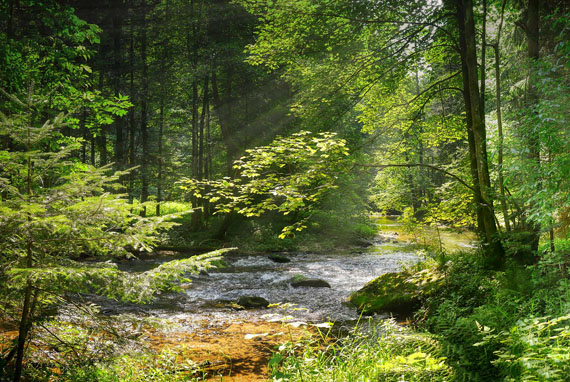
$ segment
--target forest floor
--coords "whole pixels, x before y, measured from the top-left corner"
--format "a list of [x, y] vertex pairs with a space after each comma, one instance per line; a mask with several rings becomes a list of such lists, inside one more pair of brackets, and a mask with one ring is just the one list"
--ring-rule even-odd
[[[199, 370], [194, 376], [209, 381], [236, 382], [257, 382], [266, 381], [269, 377], [268, 362], [272, 355], [282, 343], [293, 341], [297, 341], [310, 334], [308, 328], [296, 328], [273, 322], [257, 322], [237, 321], [229, 323], [211, 325], [203, 322], [202, 328], [191, 332], [179, 331], [151, 331], [147, 332], [148, 344], [151, 349], [157, 352], [163, 351], [168, 349], [176, 355], [178, 362], [195, 364]], [[17, 330], [11, 327], [0, 326], [0, 351], [5, 352], [17, 336]]]
[[200, 366], [200, 375], [208, 381], [239, 382], [252, 382], [265, 381], [269, 378], [268, 367], [269, 359], [281, 344], [290, 341], [297, 341], [310, 334], [308, 329], [285, 326], [281, 323], [269, 322], [255, 322], [239, 321], [214, 326], [203, 324], [204, 329], [190, 332], [156, 332], [149, 336], [149, 340], [153, 348], [158, 351], [166, 348], [177, 349], [180, 362], [191, 361]]

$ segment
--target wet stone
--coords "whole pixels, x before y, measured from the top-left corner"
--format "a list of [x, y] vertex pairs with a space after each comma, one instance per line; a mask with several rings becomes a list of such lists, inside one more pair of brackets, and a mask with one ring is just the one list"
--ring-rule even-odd
[[269, 302], [265, 299], [261, 297], [257, 296], [242, 296], [238, 298], [237, 303], [240, 306], [246, 309], [267, 308], [269, 304]]
[[267, 257], [274, 262], [279, 263], [287, 263], [291, 262], [291, 259], [283, 255], [279, 254], [272, 254]]
[[306, 280], [302, 280], [291, 282], [291, 286], [296, 287], [294, 288], [302, 287], [323, 288], [331, 288], [330, 284], [324, 280], [320, 279], [304, 279]]

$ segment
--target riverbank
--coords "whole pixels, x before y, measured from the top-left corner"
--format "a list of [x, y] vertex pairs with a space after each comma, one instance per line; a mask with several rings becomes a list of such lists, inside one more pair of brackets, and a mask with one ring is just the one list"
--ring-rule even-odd
[[[394, 275], [409, 283], [420, 281], [404, 291], [398, 283], [390, 283], [361, 296], [363, 306], [376, 300], [383, 301], [397, 293], [409, 293], [408, 300], [413, 300], [415, 313], [409, 327], [401, 330], [389, 322], [381, 322], [362, 332], [356, 331], [334, 346], [307, 346], [301, 354], [288, 353], [283, 355], [284, 361], [274, 369], [274, 377], [288, 376], [285, 380], [293, 382], [342, 381], [352, 380], [413, 381], [557, 381], [570, 381], [570, 286], [565, 260], [568, 240], [556, 240], [558, 252], [549, 253], [549, 247], [541, 248], [543, 260], [534, 266], [523, 266], [513, 261], [508, 262], [504, 270], [494, 271], [485, 268], [483, 258], [476, 250], [447, 254], [445, 262], [429, 259]], [[391, 305], [377, 305], [375, 312], [387, 312]], [[437, 273], [441, 278], [424, 277]]]
[[[273, 252], [251, 254], [238, 251], [226, 254], [222, 266], [191, 277], [193, 282], [185, 286], [183, 293], [161, 293], [153, 303], [145, 305], [129, 304], [88, 295], [83, 297], [101, 307], [99, 314], [81, 319], [67, 315], [61, 306], [56, 322], [48, 322], [48, 328], [67, 344], [54, 344], [60, 349], [71, 349], [63, 360], [57, 351], [51, 353], [52, 360], [43, 358], [41, 351], [55, 343], [46, 340], [47, 332], [39, 336], [35, 345], [38, 353], [36, 367], [45, 371], [43, 377], [37, 376], [36, 380], [69, 381], [99, 381], [114, 382], [113, 373], [121, 375], [122, 381], [151, 378], [147, 375], [164, 375], [163, 380], [169, 382], [191, 376], [196, 380], [234, 381], [242, 382], [264, 380], [269, 374], [268, 364], [279, 347], [301, 349], [302, 345], [315, 340], [316, 326], [326, 322], [354, 322], [360, 317], [356, 308], [345, 303], [349, 295], [380, 274], [397, 271], [404, 265], [418, 262], [417, 246], [402, 233], [398, 233], [397, 221], [389, 220], [377, 223], [384, 230], [381, 236], [344, 249], [326, 253], [298, 252], [281, 252], [278, 260]], [[148, 271], [173, 258], [189, 257], [190, 253], [163, 252], [119, 263], [119, 268], [128, 272]], [[106, 357], [92, 355], [94, 343], [89, 339], [95, 337], [95, 329], [106, 334], [95, 343], [109, 347], [106, 341], [122, 341], [133, 338], [128, 344], [110, 351]], [[236, 304], [241, 296], [254, 296], [263, 298], [274, 305], [268, 309], [242, 309]], [[294, 287], [294, 282], [320, 278], [331, 287]], [[73, 351], [84, 355], [84, 361], [74, 361]], [[92, 370], [78, 379], [72, 376], [83, 371]], [[342, 328], [343, 336], [352, 329]], [[313, 332], [312, 340], [304, 337]], [[89, 322], [95, 316], [99, 322]]]

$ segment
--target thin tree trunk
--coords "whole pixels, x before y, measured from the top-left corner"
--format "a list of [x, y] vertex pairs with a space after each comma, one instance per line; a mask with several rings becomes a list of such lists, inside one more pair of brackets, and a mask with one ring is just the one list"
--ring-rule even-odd
[[[199, 102], [198, 83], [199, 39], [199, 32], [200, 16], [196, 17], [195, 4], [195, 0], [190, 0], [190, 18], [192, 34], [191, 55], [191, 60], [193, 72], [192, 85], [192, 122], [191, 126], [192, 132], [192, 177], [198, 178], [200, 171], [198, 155], [199, 149], [198, 127], [199, 121]], [[193, 230], [197, 230], [201, 227], [202, 215], [200, 209], [194, 209], [191, 221], [191, 226]], [[197, 198], [192, 197], [191, 202], [193, 208], [200, 207], [200, 202]], [[187, 45], [190, 49], [190, 40]]]
[[[539, 58], [540, 45], [539, 44], [539, 0], [529, 0], [527, 12], [528, 16], [527, 23], [528, 56], [530, 60], [527, 100], [527, 107], [532, 110], [538, 102], [538, 95], [535, 83], [536, 79], [536, 70], [535, 66]], [[541, 164], [540, 161], [540, 141], [538, 131], [535, 127], [530, 127], [526, 129], [527, 139], [527, 144], [529, 151], [528, 157], [534, 167], [530, 172], [537, 175], [536, 184], [536, 191], [539, 192], [542, 187], [539, 177]], [[536, 254], [538, 250], [540, 230], [539, 224], [531, 222], [527, 222], [529, 229], [529, 243], [531, 247], [531, 255], [536, 260]]]
[[[113, 65], [113, 85], [115, 97], [119, 97], [120, 93], [121, 65], [122, 60], [121, 53], [121, 32], [122, 26], [121, 24], [122, 16], [118, 11], [120, 10], [115, 8], [115, 12], [112, 18], [113, 48], [113, 54], [114, 58]], [[115, 117], [114, 125], [115, 123], [115, 166], [119, 169], [124, 169], [124, 156], [125, 148], [123, 132], [123, 117]], [[118, 2], [117, 8], [121, 6], [119, 2]]]
[[192, 49], [191, 58], [193, 74], [192, 83], [192, 141], [192, 176], [197, 177], [199, 171], [198, 166], [198, 107], [198, 76], [197, 72], [198, 66], [198, 26], [199, 20], [196, 20], [195, 1], [191, 0], [190, 3], [190, 18], [192, 34]]
[[[148, 88], [148, 82], [147, 47], [147, 16], [146, 1], [143, 0], [141, 5], [143, 22], [142, 24], [141, 39], [142, 82], [141, 103], [141, 119], [140, 123], [142, 150], [141, 173], [141, 202], [145, 203], [148, 199], [149, 194], [148, 189], [149, 184], [148, 163], [149, 149], [147, 116]], [[146, 216], [146, 206], [141, 211], [141, 216]]]
[[[19, 382], [22, 375], [24, 354], [29, 324], [30, 307], [32, 288], [32, 282], [28, 278], [24, 294], [24, 298], [22, 312], [19, 326], [16, 358], [16, 362], [13, 381]], [[26, 182], [26, 195], [29, 205], [32, 201], [32, 189], [33, 169], [31, 157], [29, 155], [27, 159]], [[26, 253], [25, 266], [30, 270], [33, 266], [33, 248], [32, 235], [28, 233], [28, 237], [26, 245]], [[27, 152], [31, 152], [32, 148], [31, 139], [31, 127], [33, 124], [31, 110], [28, 110], [29, 116], [29, 127], [27, 131]], [[28, 214], [28, 224], [31, 224], [32, 218]]]
[[[163, 143], [164, 121], [164, 106], [166, 94], [166, 81], [165, 76], [166, 66], [166, 62], [168, 55], [168, 40], [165, 38], [162, 43], [163, 45], [163, 50], [161, 60], [160, 69], [161, 87], [159, 119], [158, 146], [158, 164], [157, 187], [157, 193], [156, 216], [160, 216], [161, 212], [163, 172], [163, 165], [164, 161], [163, 156]], [[168, 0], [166, 0], [165, 7], [165, 18], [164, 22], [168, 21], [170, 17], [169, 6]]]
[[[131, 16], [130, 35], [129, 58], [129, 90], [131, 101], [135, 105], [134, 98], [135, 91], [134, 88], [134, 16]], [[129, 125], [128, 132], [129, 136], [128, 141], [128, 155], [129, 165], [131, 168], [135, 166], [135, 133], [136, 129], [135, 122], [135, 107], [133, 106], [129, 112]], [[133, 198], [135, 174], [133, 169], [129, 174], [129, 199], [132, 203]], [[134, 10], [132, 10], [133, 14], [134, 14]]]
[[[208, 102], [208, 106], [206, 109], [206, 149], [205, 168], [204, 172], [206, 180], [211, 180], [212, 165], [211, 148], [211, 144], [210, 121], [210, 108]], [[207, 220], [210, 215], [210, 204], [207, 199], [204, 204], [204, 218], [207, 225]]]
[[164, 119], [164, 97], [165, 97], [163, 84], [161, 84], [161, 94], [159, 114], [159, 120], [158, 143], [158, 163], [157, 186], [157, 197], [156, 212], [156, 216], [161, 216], [162, 189], [163, 167], [163, 141]]
[[82, 137], [83, 139], [81, 145], [81, 160], [83, 164], [87, 164], [87, 151], [88, 139], [89, 131], [87, 127], [86, 126], [86, 111], [83, 107], [81, 114], [80, 124], [80, 128], [82, 133]]
[[204, 141], [205, 119], [209, 102], [209, 94], [208, 90], [209, 86], [209, 77], [207, 74], [205, 77], [204, 83], [203, 106], [200, 120], [199, 141], [198, 160], [199, 164], [198, 179], [201, 180], [204, 178], [205, 171], [204, 164]]
[[466, 116], [466, 122], [468, 137], [470, 168], [473, 185], [473, 200], [476, 208], [477, 224], [478, 233], [480, 237], [485, 237], [485, 229], [483, 219], [483, 204], [481, 196], [476, 153], [472, 122], [471, 103], [469, 90], [468, 73], [465, 56], [465, 30], [462, 26], [464, 23], [464, 15], [462, 9], [458, 3], [458, 8], [457, 15], [459, 27], [459, 37], [462, 70], [462, 74], [464, 105]]
[[482, 0], [483, 11], [482, 18], [481, 56], [480, 73], [480, 102], [482, 115], [482, 119], [485, 120], [485, 107], [486, 77], [486, 33], [487, 11], [487, 0]]
[[[423, 206], [425, 191], [424, 176], [424, 172], [421, 166], [418, 169], [419, 181], [417, 193], [417, 202], [419, 207]], [[422, 119], [423, 113], [420, 112], [418, 119], [419, 122], [418, 146], [418, 150], [419, 162], [422, 166], [424, 163], [424, 148], [422, 140], [423, 128]], [[416, 68], [415, 78], [416, 82], [416, 96], [419, 96], [420, 92], [419, 73], [418, 69]]]
[[90, 143], [90, 161], [92, 166], [95, 166], [96, 151], [95, 146], [96, 148], [95, 137], [91, 136]]
[[[107, 156], [107, 143], [106, 126], [101, 124], [97, 142], [99, 150], [99, 166], [105, 166], [107, 163], [108, 154]], [[103, 68], [102, 65], [99, 69], [99, 90], [103, 93], [104, 83], [104, 77]]]
[[501, 65], [500, 60], [500, 41], [502, 28], [504, 17], [504, 12], [507, 0], [503, 0], [501, 9], [500, 22], [498, 28], [496, 41], [494, 46], [495, 66], [496, 99], [497, 105], [497, 118], [498, 136], [499, 140], [498, 145], [498, 180], [500, 192], [500, 200], [505, 226], [507, 232], [511, 231], [510, 220], [507, 207], [505, 190], [504, 186], [503, 161], [504, 139], [502, 125], [502, 111], [500, 69]]
[[[9, 16], [7, 22], [7, 31], [6, 35], [8, 43], [14, 38], [14, 29], [16, 13], [16, 8], [19, 2], [18, 0], [10, 0], [9, 3]], [[8, 90], [11, 91], [10, 87], [8, 87]]]

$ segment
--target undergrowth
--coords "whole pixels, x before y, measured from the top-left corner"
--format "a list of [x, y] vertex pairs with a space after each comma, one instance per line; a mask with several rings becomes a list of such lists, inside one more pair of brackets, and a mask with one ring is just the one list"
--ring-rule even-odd
[[439, 341], [433, 335], [417, 333], [398, 325], [392, 319], [377, 323], [369, 322], [369, 324], [356, 327], [352, 333], [336, 341], [330, 339], [325, 335], [300, 343], [291, 343], [281, 346], [278, 353], [274, 354], [269, 363], [272, 373], [273, 381], [308, 382], [383, 381], [389, 382], [410, 381], [408, 382], [449, 381], [454, 372], [446, 363]]
[[570, 276], [568, 270], [570, 255], [570, 240], [557, 240], [555, 244], [556, 252], [551, 252], [549, 246], [541, 249], [541, 260], [534, 266], [524, 266], [512, 260], [502, 272], [485, 269], [483, 257], [475, 251], [449, 254], [435, 252], [423, 262], [406, 268], [404, 272], [420, 275], [424, 273], [443, 274], [444, 278], [426, 287], [420, 294], [422, 306], [415, 314], [414, 329], [401, 328], [389, 321], [364, 331], [356, 331], [347, 337], [332, 343], [316, 341], [282, 347], [270, 363], [273, 381], [488, 381], [540, 381], [551, 382], [570, 381]]

